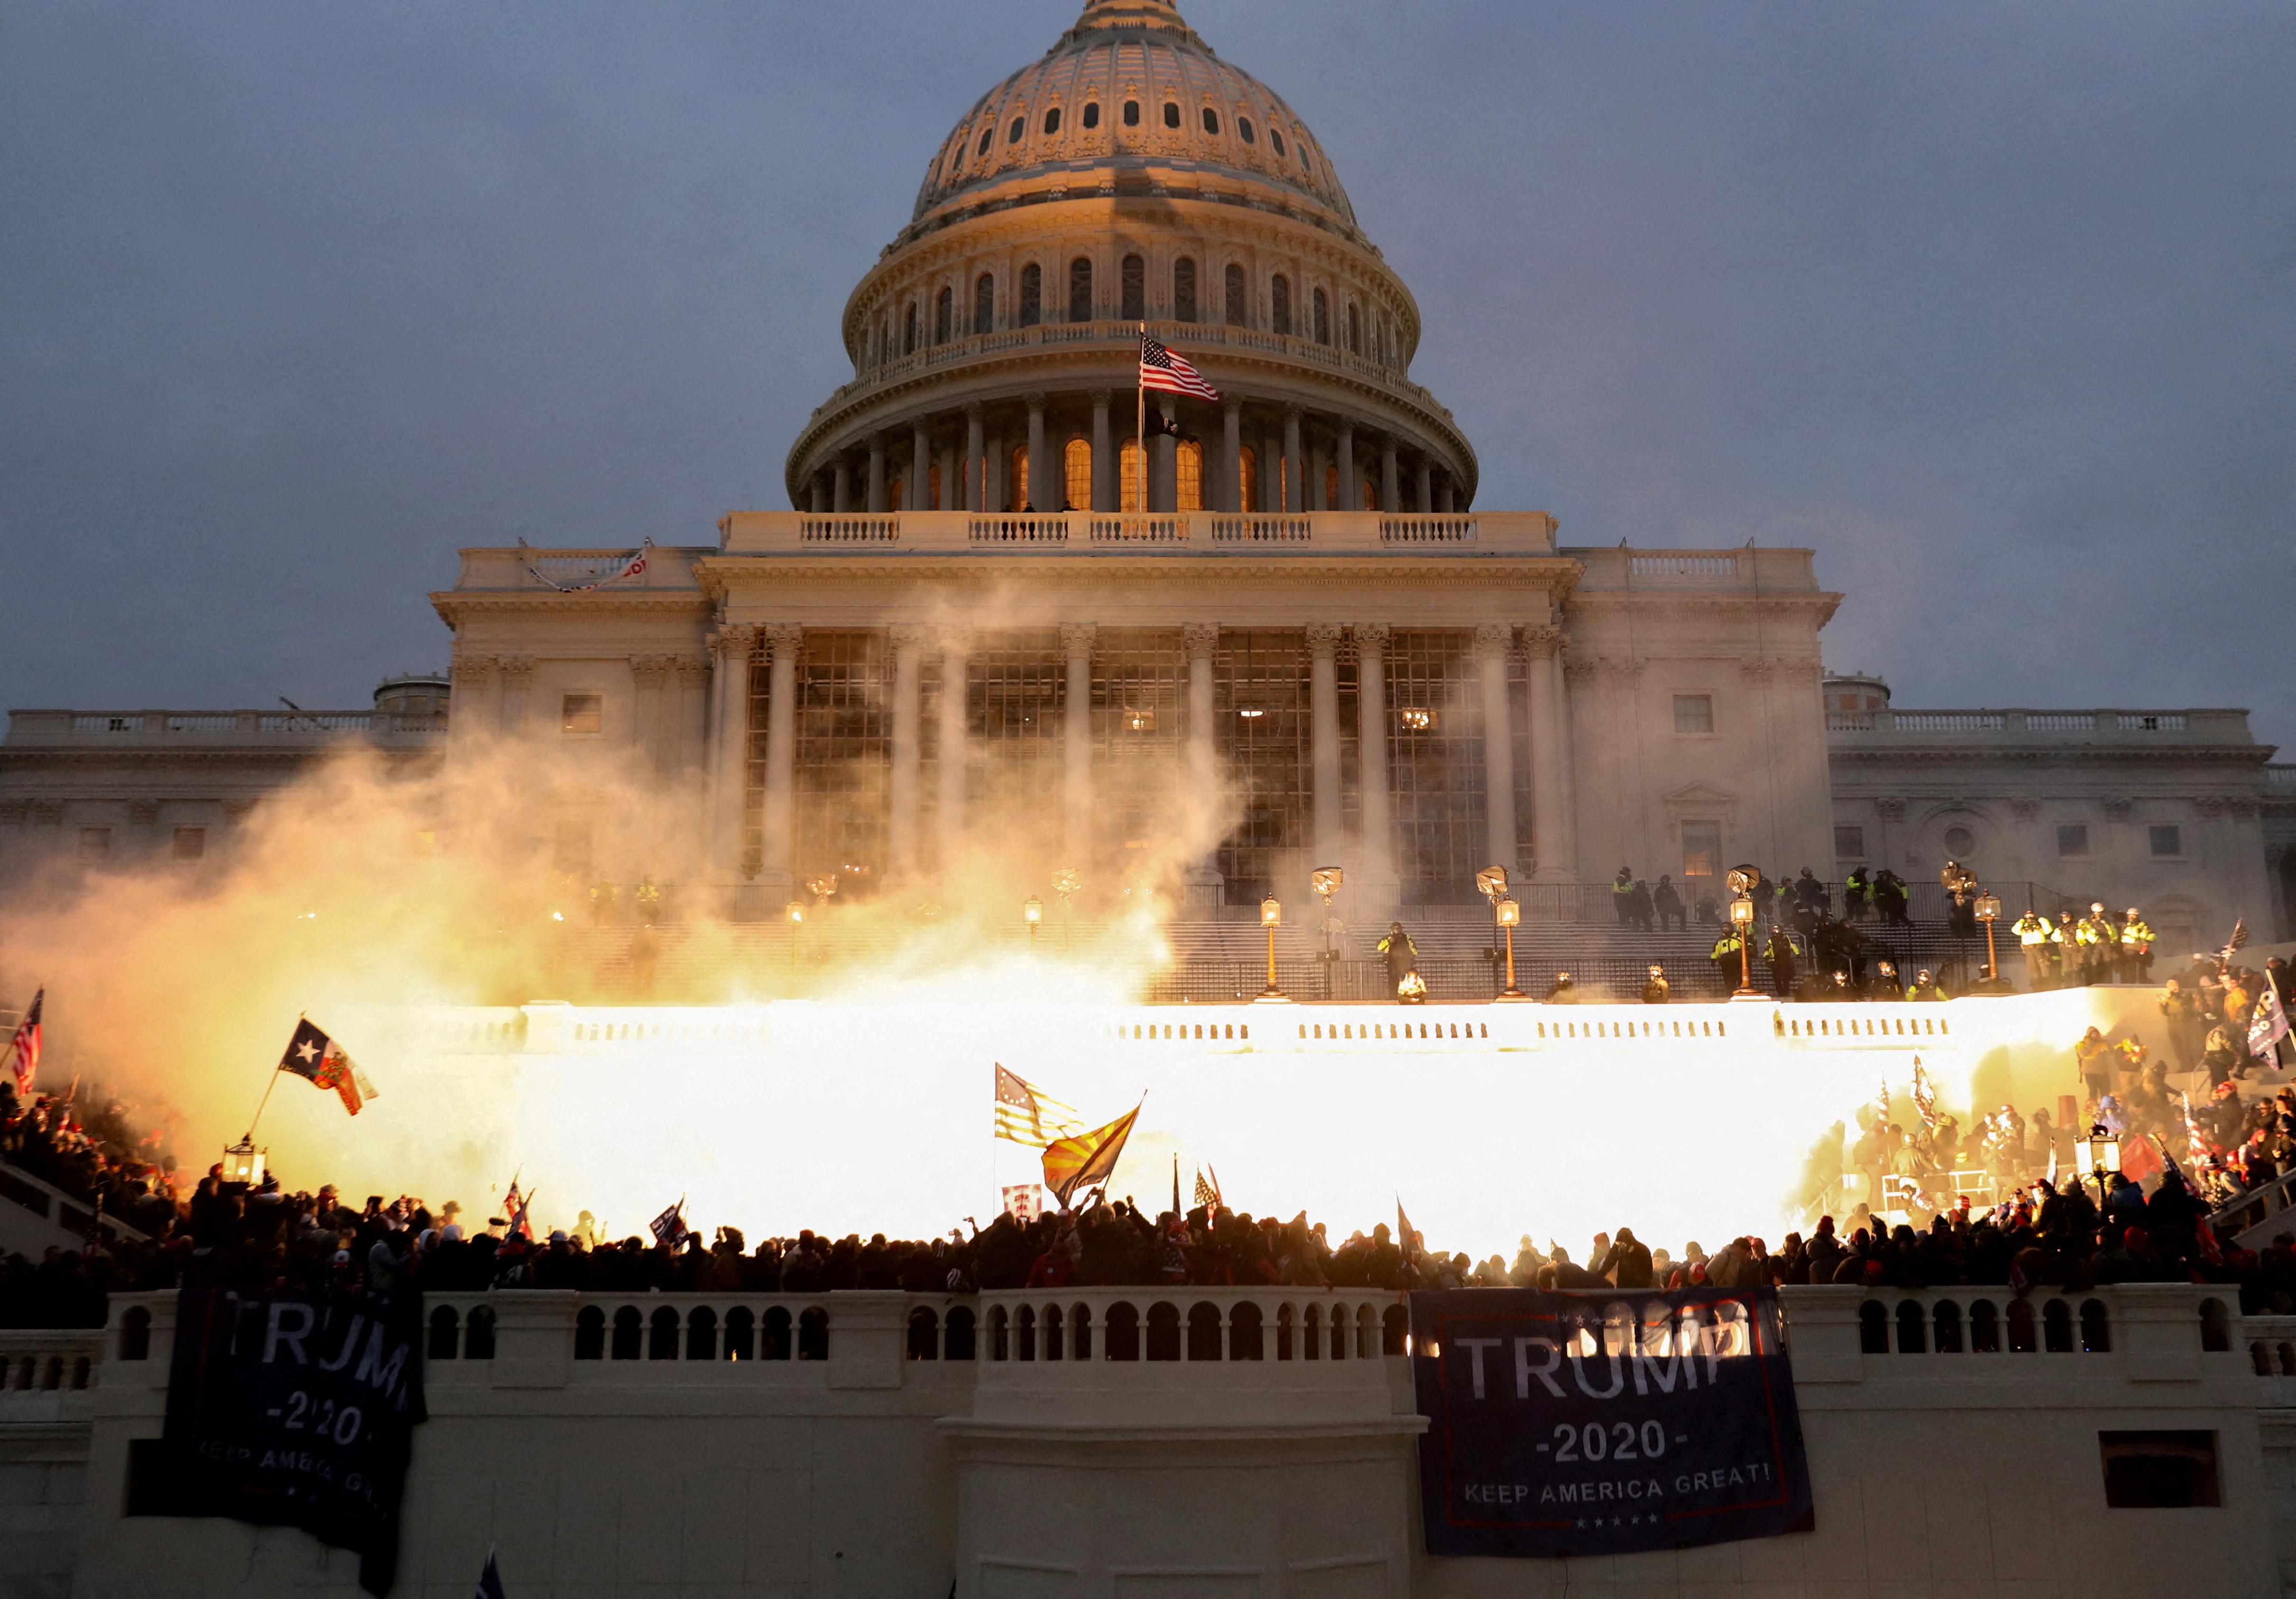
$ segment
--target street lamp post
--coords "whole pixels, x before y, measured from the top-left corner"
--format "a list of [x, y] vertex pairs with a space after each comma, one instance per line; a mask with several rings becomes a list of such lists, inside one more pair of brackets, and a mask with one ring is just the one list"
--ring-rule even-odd
[[1053, 873], [1052, 883], [1062, 910], [1064, 955], [1070, 948], [1073, 920], [1072, 899], [1080, 888], [1081, 880], [1079, 872], [1073, 868], [1060, 868]]
[[1259, 998], [1262, 1001], [1282, 1001], [1286, 999], [1277, 982], [1276, 950], [1276, 929], [1281, 924], [1282, 906], [1272, 892], [1262, 900], [1260, 907], [1261, 922], [1266, 933], [1267, 953], [1267, 984]]
[[2108, 1172], [2118, 1172], [2120, 1163], [2120, 1140], [2101, 1123], [2093, 1123], [2086, 1136], [2075, 1144], [2076, 1163], [2089, 1168], [2095, 1179], [2100, 1210], [2106, 1196], [2106, 1178]]
[[1334, 972], [1340, 955], [1332, 941], [1337, 923], [1332, 913], [1332, 901], [1344, 882], [1344, 871], [1340, 866], [1317, 868], [1311, 873], [1310, 887], [1320, 897], [1323, 906], [1322, 931], [1324, 937], [1324, 947], [1319, 957], [1324, 968], [1324, 999], [1329, 1002], [1333, 996]]
[[1726, 880], [1734, 896], [1729, 906], [1730, 919], [1740, 945], [1742, 972], [1741, 982], [1731, 999], [1759, 1001], [1767, 997], [1752, 986], [1751, 976], [1751, 940], [1757, 913], [1754, 893], [1763, 884], [1760, 872], [1751, 865], [1742, 865], [1730, 870]]
[[800, 940], [805, 916], [805, 906], [801, 901], [792, 899], [785, 905], [785, 915], [791, 925], [791, 968], [793, 980], [798, 970], [800, 959]]
[[[1495, 930], [1500, 926], [1500, 906], [1509, 896], [1509, 876], [1504, 865], [1494, 865], [1477, 873], [1476, 887], [1491, 905]], [[1498, 986], [1498, 951], [1496, 946], [1486, 948], [1484, 958], [1490, 966], [1495, 988], [1495, 998], [1502, 996]], [[1511, 972], [1507, 988], [1513, 988]], [[1511, 933], [1508, 939], [1511, 948]]]
[[1031, 954], [1034, 954], [1039, 926], [1042, 921], [1044, 909], [1041, 900], [1032, 895], [1024, 902], [1023, 910], [1024, 921], [1028, 928]]
[[1994, 993], [2009, 992], [2009, 986], [2002, 980], [1998, 970], [1995, 925], [2001, 913], [2001, 903], [1997, 896], [1987, 890], [1976, 898], [1974, 915], [1984, 925], [1987, 939], [1988, 959], [1987, 975], [1982, 983], [1974, 986], [1977, 991]]
[[1501, 1002], [1519, 1002], [1529, 998], [1518, 988], [1513, 936], [1521, 918], [1521, 904], [1511, 896], [1496, 900], [1495, 907], [1497, 921], [1505, 935], [1506, 986], [1496, 997]]

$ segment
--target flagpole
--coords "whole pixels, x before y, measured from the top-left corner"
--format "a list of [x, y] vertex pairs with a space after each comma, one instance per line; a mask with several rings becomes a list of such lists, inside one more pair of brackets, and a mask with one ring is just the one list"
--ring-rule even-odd
[[243, 1137], [243, 1141], [251, 1142], [253, 1131], [259, 1120], [282, 1069], [275, 1066], [267, 1082], [264, 1095]]
[[[1138, 478], [1136, 492], [1136, 506], [1138, 513], [1145, 516], [1149, 512], [1147, 486], [1148, 472], [1144, 445], [1145, 387], [1144, 375], [1138, 373], [1136, 365], [1137, 391], [1137, 412], [1136, 446]], [[1147, 334], [1144, 321], [1141, 325], [1142, 344], [1144, 352]]]

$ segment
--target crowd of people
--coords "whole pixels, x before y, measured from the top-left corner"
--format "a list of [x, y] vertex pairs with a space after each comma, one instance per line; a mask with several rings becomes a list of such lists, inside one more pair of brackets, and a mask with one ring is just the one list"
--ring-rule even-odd
[[[1829, 1130], [1811, 1150], [1795, 1202], [1814, 1223], [1772, 1250], [1760, 1237], [1733, 1237], [1710, 1256], [1693, 1241], [1672, 1256], [1620, 1231], [1596, 1236], [1583, 1265], [1556, 1243], [1477, 1262], [1382, 1225], [1333, 1242], [1323, 1224], [1240, 1213], [1217, 1204], [1150, 1212], [1130, 1200], [1096, 1196], [1078, 1210], [906, 1241], [800, 1233], [750, 1245], [738, 1227], [611, 1240], [585, 1210], [573, 1228], [533, 1236], [522, 1215], [465, 1218], [461, 1205], [374, 1195], [354, 1206], [332, 1186], [290, 1193], [273, 1173], [253, 1185], [230, 1183], [217, 1165], [184, 1192], [119, 1101], [50, 1095], [21, 1100], [0, 1079], [0, 1189], [23, 1199], [29, 1173], [85, 1208], [86, 1246], [0, 1259], [0, 1325], [100, 1325], [109, 1292], [207, 1286], [336, 1292], [408, 1285], [446, 1292], [510, 1288], [814, 1293], [850, 1288], [947, 1292], [1090, 1284], [1284, 1284], [1382, 1290], [1513, 1285], [1580, 1289], [1820, 1283], [2054, 1284], [2195, 1278], [2239, 1283], [2247, 1307], [2296, 1312], [2296, 1243], [2284, 1234], [2259, 1254], [2230, 1248], [2205, 1221], [2213, 1211], [2241, 1226], [2263, 1215], [2241, 1199], [2296, 1168], [2296, 1085], [2271, 1091], [2255, 1079], [2290, 1064], [2285, 1039], [2267, 1057], [2248, 1052], [2248, 1021], [2269, 992], [2289, 1000], [2287, 967], [2276, 957], [2264, 971], [2206, 963], [2168, 980], [2159, 995], [2171, 1058], [2094, 1028], [2070, 1051], [2085, 1095], [2024, 1115], [2004, 1103], [1964, 1129], [1916, 1072], [1908, 1119], [1879, 1100]], [[2092, 1130], [2116, 1142], [2118, 1170], [2090, 1176], [2076, 1144]]]

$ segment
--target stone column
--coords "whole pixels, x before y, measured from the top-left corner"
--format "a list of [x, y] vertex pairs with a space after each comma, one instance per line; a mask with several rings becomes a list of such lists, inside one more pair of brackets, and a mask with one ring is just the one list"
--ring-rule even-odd
[[728, 881], [739, 871], [742, 853], [742, 828], [748, 742], [747, 731], [751, 659], [760, 629], [751, 624], [722, 624], [711, 640], [716, 664], [711, 760], [711, 863]]
[[1450, 514], [1455, 511], [1455, 488], [1447, 473], [1441, 480], [1438, 493], [1436, 509], [1439, 513]]
[[1351, 421], [1341, 419], [1338, 426], [1335, 463], [1337, 467], [1341, 494], [1339, 504], [1330, 509], [1355, 512], [1365, 509], [1359, 502], [1359, 493], [1354, 457], [1354, 428]]
[[455, 652], [451, 668], [453, 688], [448, 723], [449, 747], [458, 751], [473, 747], [488, 731], [501, 726], [500, 685], [495, 656]]
[[834, 463], [832, 486], [832, 508], [833, 512], [840, 514], [849, 512], [851, 508], [851, 471], [849, 459], [840, 453]]
[[1039, 512], [1056, 509], [1060, 502], [1053, 491], [1053, 480], [1046, 456], [1046, 393], [1035, 390], [1027, 395], [1027, 440], [1029, 479], [1027, 499]]
[[932, 508], [946, 512], [961, 509], [961, 493], [959, 484], [958, 451], [952, 442], [938, 451], [938, 467], [939, 474], [939, 493]]
[[[706, 769], [711, 702], [709, 692], [714, 675], [708, 654], [688, 654], [673, 657], [675, 675], [675, 746], [668, 767], [677, 775], [687, 793], [700, 796], [705, 786], [701, 781]], [[682, 823], [689, 832], [697, 831], [700, 824], [691, 816]]]
[[668, 655], [651, 654], [633, 656], [630, 662], [635, 693], [630, 741], [643, 769], [654, 778], [661, 777], [668, 768], [668, 748], [674, 731], [667, 703], [674, 661]]
[[1161, 397], [1158, 403], [1158, 410], [1168, 427], [1157, 435], [1154, 445], [1151, 510], [1160, 513], [1168, 513], [1177, 510], [1177, 448], [1178, 440], [1168, 430], [1176, 416], [1175, 404], [1169, 397]]
[[[1189, 792], [1197, 804], [1210, 808], [1217, 803], [1218, 775], [1214, 725], [1214, 660], [1219, 635], [1218, 625], [1211, 623], [1188, 623], [1181, 629], [1189, 660], [1188, 706], [1185, 752]], [[1216, 867], [1216, 853], [1209, 852], [1188, 873], [1192, 909], [1215, 909], [1220, 901], [1222, 880]]]
[[1111, 513], [1121, 508], [1119, 483], [1119, 461], [1112, 433], [1111, 412], [1112, 391], [1095, 389], [1090, 395], [1092, 410], [1093, 488], [1091, 510]]
[[1382, 480], [1380, 510], [1389, 514], [1395, 514], [1400, 510], [1398, 449], [1393, 435], [1389, 435], [1382, 440]]
[[1414, 507], [1419, 513], [1425, 514], [1433, 512], [1432, 466], [1431, 459], [1423, 454], [1417, 462]]
[[1217, 496], [1208, 496], [1213, 509], [1238, 514], [1249, 509], [1243, 503], [1242, 482], [1242, 399], [1231, 397], [1224, 401], [1224, 457], [1221, 468], [1221, 483]]
[[927, 632], [922, 627], [904, 625], [889, 629], [894, 668], [891, 697], [891, 736], [888, 828], [890, 868], [895, 879], [907, 880], [917, 871], [921, 756], [921, 676]]
[[828, 510], [828, 492], [826, 480], [821, 472], [816, 472], [809, 479], [808, 505], [811, 512], [816, 515]]
[[930, 487], [931, 440], [924, 422], [921, 420], [912, 424], [911, 463], [904, 496], [904, 510], [917, 511], [930, 510]]
[[1304, 630], [1310, 662], [1310, 725], [1314, 861], [1310, 865], [1317, 867], [1341, 865], [1343, 827], [1341, 810], [1340, 734], [1337, 703], [1336, 651], [1343, 632], [1337, 625], [1312, 624]]
[[1061, 635], [1066, 662], [1066, 689], [1063, 734], [1064, 846], [1069, 858], [1064, 864], [1080, 868], [1087, 863], [1092, 840], [1091, 817], [1092, 795], [1091, 660], [1096, 629], [1095, 623], [1076, 623], [1061, 626]]
[[1504, 865], [1512, 876], [1516, 868], [1513, 747], [1507, 682], [1508, 657], [1513, 628], [1502, 623], [1477, 627], [1474, 642], [1481, 683], [1481, 701], [1486, 779], [1487, 850], [1491, 864]]
[[987, 505], [987, 462], [983, 408], [975, 402], [964, 407], [966, 422], [966, 469], [961, 507], [970, 512], [980, 513]]
[[796, 872], [794, 819], [795, 717], [798, 687], [796, 668], [803, 640], [803, 627], [791, 624], [774, 624], [765, 629], [770, 653], [765, 785], [762, 808], [762, 856], [766, 865], [794, 882]]
[[1001, 432], [988, 438], [986, 459], [984, 509], [992, 513], [1001, 513], [1006, 510], [1010, 488], [1010, 463], [1005, 439]]
[[1304, 511], [1308, 504], [1305, 493], [1305, 467], [1301, 441], [1301, 408], [1296, 406], [1286, 406], [1283, 415], [1284, 459], [1287, 470], [1284, 511], [1294, 513]]
[[1306, 508], [1313, 513], [1335, 509], [1331, 503], [1329, 462], [1320, 446], [1310, 446], [1307, 452]]
[[[501, 729], [506, 734], [516, 735], [528, 728], [529, 693], [535, 674], [535, 660], [531, 655], [505, 655], [494, 658], [502, 684], [498, 701]], [[537, 718], [537, 726], [543, 725]]]
[[957, 626], [940, 628], [939, 639], [942, 660], [942, 685], [938, 709], [939, 848], [940, 870], [949, 871], [962, 850], [964, 838], [969, 756], [969, 631]]
[[1567, 643], [1562, 628], [1552, 624], [1524, 628], [1523, 642], [1529, 669], [1527, 689], [1534, 801], [1535, 878], [1543, 882], [1571, 882], [1575, 867], [1575, 848], [1568, 818], [1569, 769], [1565, 751], [1566, 697], [1562, 683], [1562, 657]]
[[1359, 775], [1363, 836], [1362, 857], [1367, 892], [1361, 903], [1390, 908], [1400, 898], [1395, 847], [1391, 783], [1389, 774], [1388, 716], [1384, 676], [1385, 656], [1390, 639], [1390, 628], [1383, 624], [1355, 626], [1353, 635], [1357, 649], [1358, 684]]
[[882, 513], [887, 510], [886, 496], [886, 449], [884, 439], [880, 435], [872, 435], [868, 444], [867, 508], [870, 513]]
[[1282, 435], [1272, 430], [1264, 433], [1259, 441], [1259, 503], [1250, 509], [1264, 513], [1277, 513], [1284, 511], [1284, 457]]

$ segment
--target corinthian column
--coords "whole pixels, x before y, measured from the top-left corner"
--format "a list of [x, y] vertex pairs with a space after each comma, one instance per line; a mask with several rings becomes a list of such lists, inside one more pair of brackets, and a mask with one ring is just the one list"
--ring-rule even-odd
[[452, 662], [452, 695], [449, 710], [448, 731], [450, 748], [457, 752], [468, 750], [500, 726], [499, 684], [495, 656], [456, 651]]
[[898, 626], [889, 630], [894, 661], [888, 831], [890, 865], [895, 878], [907, 879], [917, 868], [921, 749], [921, 672], [927, 630], [917, 626]]
[[729, 879], [742, 865], [742, 829], [747, 754], [747, 727], [751, 657], [760, 631], [755, 625], [730, 624], [720, 627], [711, 641], [716, 660], [712, 744], [712, 821], [710, 860]]
[[1337, 705], [1336, 652], [1343, 630], [1336, 625], [1316, 624], [1305, 628], [1310, 667], [1310, 725], [1314, 867], [1340, 865], [1344, 839], [1341, 815], [1340, 743]]
[[1479, 626], [1475, 632], [1475, 650], [1480, 675], [1486, 784], [1487, 850], [1491, 864], [1505, 866], [1512, 876], [1516, 867], [1513, 745], [1507, 685], [1508, 652], [1513, 629], [1505, 624]]
[[1120, 510], [1120, 496], [1118, 488], [1119, 466], [1111, 429], [1111, 410], [1112, 393], [1107, 390], [1090, 390], [1092, 411], [1092, 503], [1089, 509], [1110, 513]]
[[1358, 625], [1352, 629], [1357, 649], [1358, 684], [1359, 775], [1363, 840], [1363, 870], [1367, 893], [1359, 903], [1382, 907], [1393, 906], [1399, 898], [1394, 839], [1390, 780], [1389, 775], [1388, 721], [1383, 661], [1391, 635], [1387, 625]]
[[[1054, 482], [1046, 449], [1046, 409], [1047, 396], [1042, 391], [1032, 391], [1026, 396], [1028, 470], [1028, 502], [1040, 512], [1057, 510], [1061, 502], [1053, 496]], [[1016, 503], [1014, 510], [1022, 508]]]
[[1546, 625], [1523, 629], [1523, 640], [1529, 669], [1527, 690], [1534, 802], [1535, 877], [1541, 882], [1570, 882], [1575, 869], [1575, 843], [1569, 817], [1569, 767], [1566, 750], [1567, 701], [1562, 683], [1562, 657], [1568, 640], [1560, 626]]
[[770, 652], [765, 787], [762, 808], [762, 855], [765, 865], [794, 883], [796, 868], [793, 821], [793, 779], [795, 758], [796, 667], [803, 638], [802, 627], [778, 623], [765, 629]]
[[1091, 658], [1097, 628], [1093, 623], [1063, 624], [1061, 634], [1066, 661], [1066, 691], [1063, 731], [1065, 846], [1069, 865], [1080, 867], [1087, 861], [1091, 842], [1092, 768], [1091, 726]]
[[[1214, 659], [1219, 636], [1218, 625], [1211, 623], [1185, 623], [1182, 630], [1189, 663], [1186, 752], [1188, 791], [1193, 804], [1208, 807], [1217, 804], [1218, 770], [1214, 730]], [[1216, 866], [1216, 854], [1207, 853], [1189, 872], [1191, 909], [1210, 910], [1218, 906], [1223, 882]]]
[[969, 631], [958, 627], [943, 627], [938, 636], [942, 657], [942, 684], [938, 709], [939, 847], [939, 870], [951, 870], [963, 849], [964, 839], [969, 752]]

